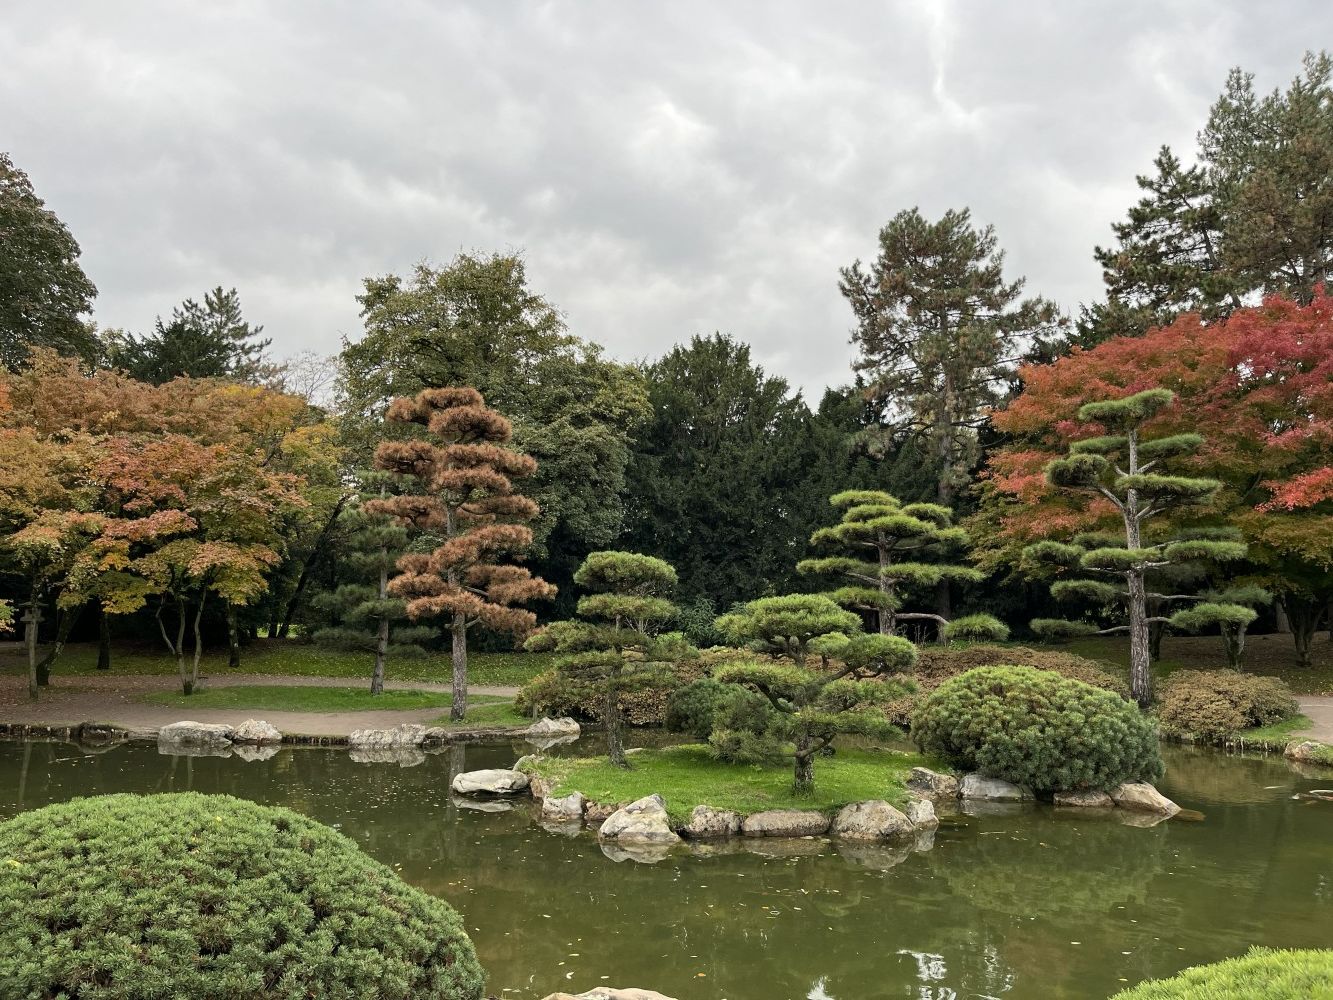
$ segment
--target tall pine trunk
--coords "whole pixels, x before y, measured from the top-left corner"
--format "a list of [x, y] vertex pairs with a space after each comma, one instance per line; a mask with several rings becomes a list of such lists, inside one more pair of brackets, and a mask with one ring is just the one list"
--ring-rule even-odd
[[450, 713], [451, 720], [456, 722], [464, 719], [467, 708], [467, 625], [465, 615], [458, 613], [453, 616], [451, 628], [452, 646], [452, 703]]
[[[1131, 693], [1140, 708], [1146, 711], [1152, 705], [1153, 687], [1151, 668], [1151, 654], [1144, 569], [1135, 569], [1127, 572], [1131, 681]], [[1123, 513], [1127, 548], [1134, 551], [1141, 547], [1140, 523], [1136, 489], [1127, 489]], [[1127, 434], [1129, 474], [1134, 475], [1139, 473], [1137, 430], [1131, 429]]]
[[815, 788], [814, 771], [814, 760], [815, 748], [807, 737], [802, 736], [797, 742], [794, 763], [794, 780], [793, 791], [796, 796], [809, 796], [813, 794]]
[[608, 747], [608, 758], [611, 765], [628, 770], [630, 766], [624, 749], [623, 740], [622, 723], [618, 701], [618, 686], [613, 681], [608, 683], [603, 696], [602, 714]]
[[[383, 693], [386, 660], [390, 633], [390, 621], [388, 615], [384, 610], [384, 605], [387, 599], [388, 571], [387, 567], [388, 561], [386, 546], [380, 546], [380, 570], [377, 590], [381, 613], [378, 624], [374, 666], [371, 680], [370, 693], [374, 696]], [[381, 487], [381, 498], [386, 491]]]

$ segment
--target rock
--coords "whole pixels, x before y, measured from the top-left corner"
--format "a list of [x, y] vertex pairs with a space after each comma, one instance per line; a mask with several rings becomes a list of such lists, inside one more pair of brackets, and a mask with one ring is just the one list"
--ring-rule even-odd
[[427, 730], [423, 725], [403, 723], [391, 729], [366, 729], [353, 731], [348, 738], [348, 747], [359, 748], [412, 747], [418, 747], [424, 742]]
[[1180, 807], [1164, 796], [1151, 784], [1144, 782], [1123, 783], [1110, 793], [1115, 805], [1123, 809], [1140, 812], [1159, 814], [1168, 818], [1175, 815], [1180, 811]]
[[906, 787], [934, 799], [956, 799], [959, 795], [959, 782], [957, 778], [922, 767], [913, 767]]
[[551, 782], [544, 777], [535, 773], [525, 772], [529, 779], [529, 791], [535, 801], [543, 801], [547, 796], [551, 787]]
[[543, 819], [556, 822], [579, 821], [583, 819], [585, 804], [585, 798], [582, 793], [576, 791], [568, 795], [561, 797], [547, 797], [542, 801], [541, 814]]
[[441, 748], [451, 744], [453, 734], [449, 729], [442, 727], [428, 727], [423, 731], [421, 745], [431, 747]]
[[602, 823], [598, 833], [598, 838], [631, 844], [675, 844], [680, 838], [672, 831], [663, 800], [659, 795], [653, 794], [640, 799], [617, 810]]
[[528, 773], [537, 763], [541, 759], [540, 755], [534, 754], [528, 754], [519, 757], [512, 766], [512, 769], [526, 773]]
[[699, 805], [693, 809], [682, 833], [692, 839], [704, 839], [723, 838], [736, 835], [740, 832], [742, 821], [740, 814], [733, 811], [718, 809], [705, 805]]
[[1333, 749], [1321, 742], [1307, 740], [1305, 741], [1289, 743], [1284, 750], [1284, 757], [1302, 763], [1309, 763], [1328, 764], [1333, 758]]
[[257, 745], [240, 744], [233, 747], [233, 754], [247, 762], [261, 762], [271, 759], [279, 753], [281, 748], [273, 744]]
[[182, 721], [164, 726], [158, 732], [158, 743], [176, 746], [208, 748], [229, 747], [232, 741], [233, 727], [227, 725], [202, 723], [191, 721]]
[[525, 736], [541, 739], [559, 738], [572, 736], [576, 737], [581, 734], [580, 724], [574, 719], [567, 717], [543, 718], [529, 726], [524, 732]]
[[238, 725], [234, 730], [231, 737], [232, 742], [241, 744], [258, 745], [281, 744], [283, 737], [282, 732], [266, 721], [261, 720], [249, 719]]
[[484, 769], [458, 773], [451, 783], [452, 792], [463, 795], [489, 795], [504, 796], [520, 794], [528, 789], [530, 782], [529, 776], [519, 771], [508, 769]]
[[987, 777], [977, 773], [965, 775], [960, 784], [959, 794], [962, 799], [1002, 802], [1015, 802], [1032, 800], [1034, 796], [1029, 789], [1001, 779]]
[[395, 764], [402, 768], [418, 766], [426, 761], [426, 753], [418, 747], [403, 746], [405, 747], [358, 747], [349, 749], [349, 758], [352, 762], [364, 764]]
[[753, 814], [745, 818], [742, 823], [742, 833], [748, 837], [797, 837], [821, 835], [828, 830], [830, 823], [829, 818], [820, 812], [799, 810], [769, 810]]
[[1053, 797], [1053, 804], [1058, 807], [1097, 808], [1113, 808], [1115, 803], [1111, 796], [1106, 792], [1091, 790], [1056, 792]]
[[870, 800], [847, 805], [839, 810], [830, 827], [831, 835], [842, 839], [866, 841], [881, 841], [895, 838], [912, 833], [913, 825], [903, 813], [885, 800]]
[[939, 820], [935, 811], [933, 802], [927, 799], [918, 799], [907, 803], [904, 812], [907, 819], [915, 830], [919, 831], [933, 830], [939, 826]]
[[675, 999], [653, 991], [637, 989], [624, 989], [604, 987], [598, 987], [587, 992], [576, 995], [565, 993], [555, 993], [548, 996], [544, 1000], [673, 1000]]
[[601, 803], [593, 801], [587, 801], [585, 805], [583, 819], [590, 825], [600, 826], [608, 818], [622, 807], [625, 803]]

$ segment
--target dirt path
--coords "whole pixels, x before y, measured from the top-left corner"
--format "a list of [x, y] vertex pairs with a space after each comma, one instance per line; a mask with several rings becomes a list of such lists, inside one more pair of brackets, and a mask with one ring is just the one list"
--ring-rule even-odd
[[[442, 708], [391, 711], [303, 712], [176, 707], [145, 704], [141, 699], [146, 692], [177, 690], [177, 679], [163, 674], [108, 677], [78, 676], [62, 678], [42, 693], [42, 700], [35, 704], [27, 702], [25, 679], [7, 678], [0, 687], [0, 722], [58, 725], [62, 726], [86, 722], [109, 723], [137, 732], [155, 730], [173, 722], [185, 720], [233, 725], [251, 718], [262, 718], [286, 733], [340, 737], [362, 728], [388, 728], [404, 723], [430, 724], [447, 711]], [[364, 681], [353, 678], [293, 677], [249, 674], [209, 678], [206, 683], [212, 687], [256, 685], [363, 687]], [[425, 682], [387, 682], [386, 688], [447, 692], [450, 685]], [[470, 694], [512, 697], [518, 689], [504, 686], [472, 686]]]
[[1325, 696], [1311, 696], [1303, 695], [1298, 697], [1300, 711], [1311, 719], [1313, 726], [1309, 729], [1297, 735], [1303, 738], [1312, 739], [1324, 743], [1333, 744], [1333, 697]]

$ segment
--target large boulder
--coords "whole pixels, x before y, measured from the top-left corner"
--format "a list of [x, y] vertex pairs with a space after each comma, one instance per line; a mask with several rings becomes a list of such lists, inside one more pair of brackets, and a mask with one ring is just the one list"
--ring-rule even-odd
[[664, 803], [660, 795], [653, 794], [640, 799], [617, 810], [602, 823], [598, 833], [599, 838], [629, 844], [653, 844], [664, 845], [677, 843], [680, 838], [673, 832]]
[[674, 1000], [657, 992], [632, 988], [626, 989], [603, 987], [597, 987], [589, 991], [576, 995], [561, 992], [548, 995], [544, 1000]]
[[236, 726], [231, 736], [232, 742], [240, 744], [260, 745], [281, 744], [284, 735], [277, 728], [266, 721], [261, 720], [249, 719]]
[[830, 819], [821, 812], [800, 810], [768, 810], [749, 815], [742, 823], [742, 833], [748, 837], [782, 837], [786, 838], [822, 835], [829, 829]]
[[541, 811], [541, 817], [545, 820], [555, 822], [574, 822], [583, 820], [586, 799], [582, 793], [575, 791], [566, 796], [558, 797], [547, 796], [542, 800]]
[[607, 819], [622, 807], [626, 803], [604, 803], [588, 800], [585, 804], [583, 820], [590, 825], [599, 827]]
[[740, 814], [731, 810], [717, 809], [707, 805], [699, 805], [694, 808], [682, 831], [686, 837], [693, 839], [710, 839], [730, 837], [740, 833], [742, 818]]
[[1110, 793], [1115, 805], [1123, 809], [1160, 815], [1170, 818], [1180, 812], [1180, 807], [1172, 801], [1164, 796], [1151, 784], [1144, 782], [1122, 783]]
[[182, 721], [162, 727], [159, 731], [158, 736], [159, 745], [206, 748], [218, 748], [229, 747], [232, 742], [233, 727], [228, 725], [201, 723], [193, 721]]
[[421, 725], [404, 723], [390, 729], [365, 729], [353, 731], [348, 738], [348, 747], [359, 748], [420, 747], [426, 739], [427, 728]]
[[830, 827], [830, 833], [835, 837], [851, 840], [880, 841], [892, 839], [909, 834], [913, 831], [913, 823], [901, 812], [885, 800], [870, 800], [850, 804], [839, 810]]
[[520, 771], [508, 769], [484, 769], [457, 773], [450, 786], [454, 793], [464, 795], [484, 795], [507, 796], [520, 794], [528, 789], [530, 781], [528, 775]]
[[1053, 797], [1053, 804], [1058, 807], [1087, 808], [1114, 808], [1115, 803], [1110, 794], [1102, 791], [1090, 790], [1056, 792]]
[[933, 802], [928, 799], [918, 799], [908, 802], [904, 810], [904, 814], [917, 832], [936, 829], [939, 825], [939, 820], [935, 811]]
[[1316, 741], [1306, 740], [1287, 744], [1284, 750], [1284, 757], [1302, 763], [1313, 763], [1328, 764], [1333, 758], [1333, 748]]
[[984, 776], [978, 773], [972, 773], [964, 776], [959, 786], [959, 795], [963, 800], [1003, 802], [1016, 802], [1032, 800], [1034, 796], [1031, 790], [1004, 780]]
[[528, 727], [524, 732], [525, 736], [541, 739], [549, 739], [567, 737], [571, 736], [576, 737], [581, 734], [581, 725], [575, 720], [567, 716], [557, 718], [542, 718]]
[[907, 788], [922, 795], [936, 800], [947, 799], [956, 799], [959, 795], [959, 780], [955, 777], [934, 771], [924, 767], [913, 767], [907, 782]]

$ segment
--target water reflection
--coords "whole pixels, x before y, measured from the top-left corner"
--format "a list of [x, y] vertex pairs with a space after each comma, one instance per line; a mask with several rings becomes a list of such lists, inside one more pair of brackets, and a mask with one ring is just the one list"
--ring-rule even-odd
[[738, 841], [690, 846], [652, 858], [602, 851], [587, 830], [541, 828], [528, 805], [455, 800], [448, 787], [459, 770], [510, 764], [528, 746], [450, 747], [412, 763], [357, 763], [344, 751], [285, 748], [269, 759], [164, 756], [153, 745], [131, 744], [94, 755], [66, 744], [0, 744], [0, 816], [83, 794], [185, 790], [224, 792], [292, 808], [337, 826], [404, 877], [458, 906], [491, 974], [490, 993], [515, 1000], [541, 997], [559, 986], [583, 990], [608, 981], [646, 984], [683, 998], [862, 1000], [872, 996], [915, 1000], [1103, 998], [1128, 983], [1240, 952], [1250, 945], [1323, 947], [1333, 914], [1333, 866], [1327, 846], [1333, 803], [1293, 800], [1296, 793], [1333, 785], [1327, 771], [1307, 779], [1280, 761], [1172, 750], [1164, 792], [1207, 818], [1134, 830], [1114, 814], [1056, 811], [1040, 806], [945, 818], [930, 848], [840, 844], [819, 839]]

